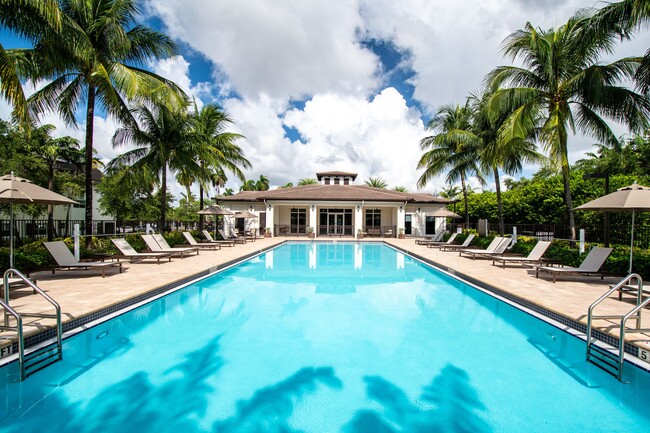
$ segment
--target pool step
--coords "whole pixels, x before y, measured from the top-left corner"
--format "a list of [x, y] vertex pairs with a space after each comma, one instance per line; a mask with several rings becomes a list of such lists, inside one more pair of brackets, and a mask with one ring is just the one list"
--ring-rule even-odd
[[608, 373], [616, 377], [619, 377], [619, 368], [618, 359], [619, 355], [614, 348], [608, 349], [592, 344], [587, 348], [587, 361], [593, 364]]
[[25, 378], [61, 360], [62, 358], [62, 352], [60, 347], [54, 343], [50, 345], [46, 346], [25, 354], [24, 360]]

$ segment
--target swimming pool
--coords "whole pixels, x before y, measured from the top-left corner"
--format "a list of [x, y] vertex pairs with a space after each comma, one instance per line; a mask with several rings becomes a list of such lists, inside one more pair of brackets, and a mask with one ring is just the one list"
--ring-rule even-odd
[[11, 366], [0, 369], [0, 432], [56, 431], [61, 432], [317, 432], [522, 431], [650, 431], [650, 374], [627, 366], [625, 385], [584, 361], [584, 342], [474, 288], [381, 244], [297, 243], [284, 245], [70, 338], [64, 341], [64, 360], [18, 383], [6, 383]]

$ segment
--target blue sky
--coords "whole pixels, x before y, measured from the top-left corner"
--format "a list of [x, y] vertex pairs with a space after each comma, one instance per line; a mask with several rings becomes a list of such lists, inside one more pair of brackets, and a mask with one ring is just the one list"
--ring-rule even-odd
[[[304, 0], [299, 2], [269, 0], [144, 0], [144, 22], [170, 35], [180, 44], [179, 56], [151, 65], [153, 70], [179, 83], [200, 105], [214, 101], [222, 105], [236, 122], [232, 129], [246, 136], [239, 142], [254, 167], [245, 174], [254, 180], [264, 173], [275, 186], [314, 176], [316, 171], [339, 170], [358, 172], [360, 182], [375, 175], [386, 180], [391, 187], [400, 185], [414, 191], [419, 172], [415, 169], [420, 155], [419, 140], [426, 135], [425, 124], [442, 104], [463, 103], [469, 93], [479, 91], [485, 74], [498, 65], [511, 63], [498, 52], [504, 38], [529, 22], [545, 29], [563, 24], [577, 9], [595, 5], [593, 0], [461, 0], [454, 2], [439, 0]], [[95, 144], [100, 155], [107, 160], [123, 150], [111, 147], [110, 139], [118, 124], [99, 115], [95, 123]], [[650, 42], [647, 32], [617, 50], [616, 57], [644, 54]], [[593, 141], [584, 137], [571, 137], [571, 160], [576, 160], [589, 150]], [[55, 124], [59, 135], [83, 136], [83, 125], [75, 130], [65, 126], [54, 114], [43, 120]], [[423, 191], [436, 192], [445, 187], [442, 177], [431, 182]], [[0, 33], [3, 46], [11, 43], [6, 33]], [[241, 182], [234, 179], [227, 185], [237, 190]], [[9, 108], [0, 106], [0, 113], [5, 118]], [[529, 175], [537, 168], [528, 166], [523, 175]]]

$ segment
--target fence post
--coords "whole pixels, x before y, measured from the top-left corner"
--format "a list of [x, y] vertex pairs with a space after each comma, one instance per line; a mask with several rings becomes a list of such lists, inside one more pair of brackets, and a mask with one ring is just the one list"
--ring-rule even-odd
[[512, 231], [513, 229], [512, 235], [513, 239], [512, 244], [513, 242], [513, 245], [517, 243], [517, 227], [515, 226], [513, 226]]
[[80, 259], [80, 227], [78, 223], [75, 223], [73, 227], [74, 249], [74, 255], [77, 261], [81, 260]]
[[580, 229], [579, 234], [579, 250], [580, 254], [584, 253], [585, 251], [585, 231], [584, 229]]

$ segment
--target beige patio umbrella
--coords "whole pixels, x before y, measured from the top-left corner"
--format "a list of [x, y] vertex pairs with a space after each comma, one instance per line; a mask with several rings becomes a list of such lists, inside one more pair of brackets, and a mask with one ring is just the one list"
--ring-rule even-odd
[[234, 214], [233, 218], [238, 219], [260, 218], [258, 216], [248, 211], [239, 211]]
[[432, 213], [431, 216], [438, 217], [463, 218], [461, 216], [445, 208], [442, 208]]
[[638, 211], [650, 210], [650, 188], [635, 184], [627, 187], [621, 188], [614, 192], [591, 201], [575, 208], [577, 210], [625, 211], [632, 211], [632, 221], [630, 247], [630, 252], [629, 273], [632, 273], [634, 232], [634, 226], [635, 212]]
[[[197, 212], [197, 213], [201, 215], [216, 215], [218, 220], [218, 215], [225, 215], [229, 216], [234, 215], [234, 213], [218, 205], [212, 205]], [[217, 221], [215, 221], [214, 234], [216, 237], [217, 225]]]
[[13, 204], [77, 204], [77, 202], [66, 197], [34, 184], [30, 181], [26, 179], [14, 176], [13, 172], [0, 177], [0, 203], [5, 204], [10, 204], [10, 268], [14, 267], [14, 240], [13, 223], [14, 219]]

